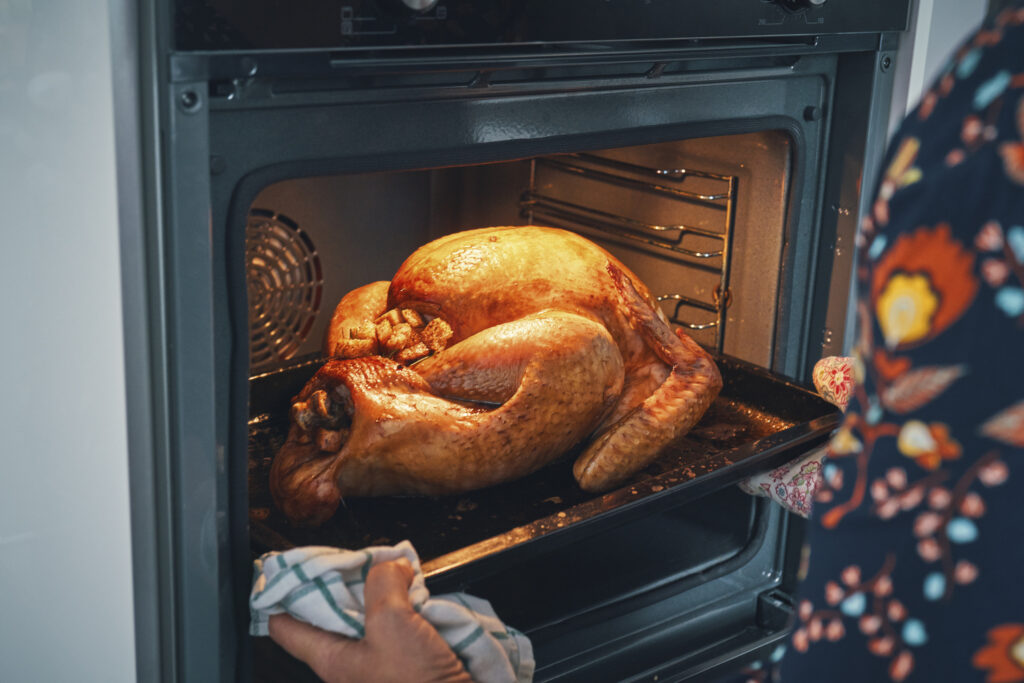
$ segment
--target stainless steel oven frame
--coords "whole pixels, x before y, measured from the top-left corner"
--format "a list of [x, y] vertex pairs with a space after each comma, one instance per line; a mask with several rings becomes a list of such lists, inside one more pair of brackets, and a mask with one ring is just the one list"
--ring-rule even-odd
[[[126, 335], [140, 350], [128, 367], [130, 461], [138, 668], [142, 677], [166, 680], [236, 680], [250, 676], [245, 636], [249, 571], [244, 482], [248, 385], [248, 343], [243, 262], [245, 215], [255, 194], [273, 181], [303, 176], [463, 165], [775, 128], [791, 136], [794, 151], [771, 370], [806, 383], [814, 360], [844, 349], [852, 264], [852, 242], [864, 206], [859, 188], [871, 186], [878, 171], [888, 117], [899, 25], [817, 34], [775, 27], [769, 37], [679, 37], [595, 47], [569, 41], [555, 49], [462, 47], [456, 51], [353, 53], [317, 49], [211, 52], [174, 50], [172, 6], [148, 1], [139, 6], [138, 80], [141, 129], [129, 132], [140, 144], [135, 162], [141, 199], [137, 230], [123, 228], [125, 290], [134, 297], [126, 308]], [[758, 542], [750, 546], [746, 573], [762, 573], [756, 600], [746, 606], [770, 622], [787, 611], [771, 607], [794, 586], [800, 524], [763, 504], [756, 520]], [[699, 677], [773, 648], [786, 634], [777, 622], [768, 636], [748, 638], [731, 651], [688, 652], [644, 667], [668, 680]], [[549, 670], [553, 679], [568, 680], [587, 671], [568, 661]], [[586, 629], [558, 635], [570, 650]], [[671, 627], [690, 632], [702, 624], [697, 618]], [[685, 615], [687, 603], [662, 602]], [[714, 577], [709, 575], [704, 591], [714, 592]], [[659, 644], [650, 657], [666, 657]]]

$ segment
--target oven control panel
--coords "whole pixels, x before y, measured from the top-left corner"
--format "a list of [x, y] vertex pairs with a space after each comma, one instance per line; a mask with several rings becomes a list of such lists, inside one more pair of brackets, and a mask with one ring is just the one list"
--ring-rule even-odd
[[792, 11], [798, 11], [821, 6], [824, 5], [827, 0], [777, 0], [783, 7]]
[[177, 50], [247, 50], [312, 48], [357, 49], [408, 47], [510, 46], [520, 44], [547, 45], [620, 41], [791, 36], [897, 31], [906, 29], [910, 0], [557, 0], [176, 0], [175, 43]]

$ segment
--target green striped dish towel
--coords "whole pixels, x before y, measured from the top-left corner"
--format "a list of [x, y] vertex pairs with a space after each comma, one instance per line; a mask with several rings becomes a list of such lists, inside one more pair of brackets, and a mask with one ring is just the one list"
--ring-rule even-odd
[[487, 601], [462, 593], [429, 596], [417, 553], [409, 540], [393, 545], [354, 550], [317, 546], [305, 546], [282, 552], [268, 552], [254, 562], [254, 584], [250, 597], [251, 635], [267, 636], [269, 615], [285, 613], [323, 629], [354, 638], [364, 636], [364, 584], [371, 565], [405, 557], [415, 569], [415, 577], [410, 587], [410, 599], [415, 609], [434, 626], [459, 657], [476, 683], [527, 683], [532, 680], [535, 665], [531, 643], [525, 635], [503, 624]]

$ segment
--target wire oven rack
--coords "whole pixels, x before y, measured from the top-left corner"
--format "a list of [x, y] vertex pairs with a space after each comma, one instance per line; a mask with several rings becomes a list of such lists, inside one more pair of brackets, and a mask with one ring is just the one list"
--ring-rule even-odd
[[[539, 219], [548, 224], [569, 229], [590, 228], [627, 243], [639, 243], [666, 255], [684, 268], [715, 273], [718, 279], [704, 297], [675, 292], [658, 295], [657, 299], [668, 307], [667, 314], [671, 322], [693, 331], [712, 330], [714, 350], [722, 352], [727, 308], [731, 302], [729, 283], [730, 252], [735, 212], [737, 177], [687, 168], [663, 168], [632, 163], [593, 154], [579, 153], [532, 159], [530, 171], [530, 188], [522, 194], [520, 201], [522, 216], [532, 223]], [[601, 198], [614, 188], [622, 188], [654, 197], [661, 208], [668, 207], [670, 214], [681, 219], [667, 224], [639, 215], [644, 212], [635, 209], [580, 203], [579, 197]], [[584, 182], [584, 190], [559, 196], [558, 175]], [[705, 217], [701, 226], [686, 220], [696, 209]], [[550, 182], [538, 183], [539, 175], [544, 175]]]

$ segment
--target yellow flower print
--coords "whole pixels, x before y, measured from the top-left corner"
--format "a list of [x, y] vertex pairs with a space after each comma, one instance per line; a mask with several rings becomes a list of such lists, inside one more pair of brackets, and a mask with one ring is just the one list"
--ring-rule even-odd
[[933, 228], [922, 226], [912, 233], [903, 235], [881, 254], [871, 273], [871, 310], [875, 314], [888, 349], [901, 351], [911, 346], [927, 342], [958, 320], [967, 309], [977, 292], [979, 284], [973, 273], [975, 256], [953, 237], [949, 224], [939, 224]]
[[853, 434], [851, 430], [848, 426], [842, 426], [835, 434], [829, 445], [829, 451], [831, 455], [848, 455], [860, 452], [862, 449], [862, 444]]
[[907, 457], [913, 458], [921, 468], [932, 470], [937, 469], [943, 460], [959, 458], [962, 450], [960, 444], [950, 437], [948, 426], [942, 423], [933, 423], [929, 425], [917, 420], [912, 420], [905, 423], [900, 430], [897, 439], [897, 447], [900, 453]]
[[895, 189], [900, 189], [921, 180], [921, 172], [920, 168], [913, 166], [920, 148], [920, 141], [915, 138], [906, 138], [902, 142], [885, 175], [885, 180], [891, 182]]
[[891, 349], [901, 344], [914, 342], [924, 338], [930, 333], [933, 316], [939, 305], [939, 298], [932, 288], [929, 277], [922, 273], [909, 274], [896, 272], [889, 280], [878, 297], [876, 304], [876, 313], [887, 347]]
[[899, 451], [907, 457], [915, 457], [935, 449], [936, 443], [925, 423], [916, 420], [906, 422], [900, 431], [897, 443]]
[[921, 168], [914, 166], [920, 147], [920, 140], [911, 137], [903, 140], [885, 173], [879, 189], [879, 194], [874, 207], [874, 218], [881, 227], [889, 222], [889, 200], [896, 191], [919, 181], [922, 176]]

